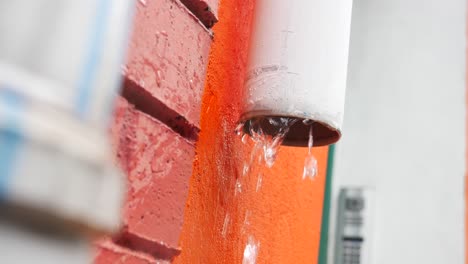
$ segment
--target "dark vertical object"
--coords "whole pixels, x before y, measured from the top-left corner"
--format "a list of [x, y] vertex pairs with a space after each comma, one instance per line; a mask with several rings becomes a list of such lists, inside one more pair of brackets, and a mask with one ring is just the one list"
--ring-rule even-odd
[[327, 264], [328, 239], [329, 227], [330, 208], [331, 204], [332, 180], [334, 160], [335, 145], [330, 145], [328, 153], [327, 169], [325, 186], [324, 201], [322, 213], [322, 218], [320, 238], [319, 253], [318, 264]]

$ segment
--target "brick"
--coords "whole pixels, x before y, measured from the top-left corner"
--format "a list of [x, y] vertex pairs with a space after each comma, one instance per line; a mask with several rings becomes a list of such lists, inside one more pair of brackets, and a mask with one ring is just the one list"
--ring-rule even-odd
[[181, 0], [181, 2], [185, 4], [202, 22], [207, 28], [211, 28], [218, 20], [217, 16], [218, 10], [218, 0]]
[[96, 255], [94, 259], [94, 264], [111, 264], [115, 263], [124, 264], [169, 264], [169, 261], [156, 259], [149, 255], [131, 250], [117, 245], [108, 239], [97, 242], [96, 245], [97, 248]]
[[116, 119], [113, 126], [112, 131], [119, 134], [117, 141], [117, 156], [121, 167], [127, 173], [129, 181], [128, 196], [123, 215], [124, 221], [124, 227], [121, 235], [117, 238], [116, 242], [127, 247], [151, 254], [163, 259], [171, 259], [180, 252], [178, 242], [183, 222], [183, 217], [188, 189], [188, 182], [191, 175], [195, 148], [191, 142], [181, 136], [159, 121], [135, 109], [131, 104], [120, 98], [117, 102]]
[[191, 124], [199, 128], [201, 101], [210, 46], [212, 41], [210, 33], [192, 13], [178, 0], [152, 0], [150, 1], [139, 1], [134, 22], [134, 29], [129, 48], [128, 60], [124, 72], [126, 78], [137, 85], [125, 87], [125, 89], [142, 89], [147, 91], [152, 99], [158, 104], [162, 103], [182, 116]]
[[139, 87], [139, 85], [125, 78], [124, 83], [124, 88], [121, 95], [139, 110], [157, 119], [171, 128], [182, 136], [194, 142], [197, 141], [200, 129], [194, 125], [188, 122], [188, 120], [170, 108], [162, 102], [153, 97], [149, 92]]

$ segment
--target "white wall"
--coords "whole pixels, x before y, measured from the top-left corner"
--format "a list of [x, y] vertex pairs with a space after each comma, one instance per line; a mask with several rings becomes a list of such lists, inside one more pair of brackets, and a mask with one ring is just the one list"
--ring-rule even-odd
[[335, 159], [329, 253], [333, 251], [335, 206], [339, 187], [362, 185], [376, 188], [373, 264], [419, 264], [464, 263], [464, 218], [465, 124], [465, 0], [354, 0], [347, 96], [343, 138], [337, 147]]

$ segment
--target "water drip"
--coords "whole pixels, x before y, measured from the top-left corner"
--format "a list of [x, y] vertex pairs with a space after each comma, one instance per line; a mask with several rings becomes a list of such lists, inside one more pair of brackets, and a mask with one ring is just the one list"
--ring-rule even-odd
[[[297, 119], [284, 117], [279, 118], [269, 117], [262, 117], [248, 120], [245, 125], [247, 125], [251, 136], [255, 144], [255, 149], [260, 147], [263, 151], [263, 159], [267, 167], [270, 168], [273, 166], [277, 156], [280, 147], [291, 126], [297, 121]], [[262, 125], [266, 123], [270, 124], [267, 129]]]
[[259, 246], [260, 248], [260, 244], [259, 242], [255, 240], [253, 236], [249, 236], [248, 239], [248, 241], [245, 247], [243, 255], [243, 259], [242, 264], [255, 264], [258, 256]]
[[235, 186], [235, 196], [236, 196], [242, 192], [242, 185], [240, 180], [239, 177], [236, 181]]
[[230, 222], [230, 214], [228, 213], [227, 212], [224, 219], [223, 228], [222, 226], [222, 231], [221, 233], [223, 238], [226, 238], [227, 233]]
[[[254, 145], [248, 163], [245, 163], [242, 171], [242, 175], [245, 176], [250, 173], [255, 162], [261, 166], [272, 168], [276, 160], [279, 150], [291, 127], [301, 119], [285, 117], [260, 117], [248, 120], [245, 122], [238, 125], [235, 130], [236, 134], [241, 137], [243, 143], [247, 143], [247, 137], [250, 135]], [[317, 174], [317, 161], [312, 152], [312, 148], [314, 144], [314, 137], [313, 135], [316, 124], [313, 120], [307, 119], [303, 119], [301, 123], [308, 129], [308, 153], [304, 161], [303, 179], [309, 178], [314, 179]], [[261, 185], [262, 178], [259, 175], [257, 186]], [[259, 150], [262, 151], [261, 155], [257, 155]]]
[[257, 193], [260, 189], [262, 184], [263, 178], [263, 174], [261, 173], [259, 173], [257, 180], [256, 191]]
[[318, 171], [317, 168], [317, 161], [315, 157], [314, 157], [312, 153], [313, 141], [313, 133], [312, 124], [310, 124], [309, 134], [308, 147], [308, 153], [305, 159], [304, 165], [303, 176], [302, 178], [305, 179], [310, 178], [312, 181], [316, 176]]

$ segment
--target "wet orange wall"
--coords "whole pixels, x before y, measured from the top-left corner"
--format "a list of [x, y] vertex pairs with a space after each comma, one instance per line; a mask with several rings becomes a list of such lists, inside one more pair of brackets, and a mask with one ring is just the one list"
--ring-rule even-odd
[[[250, 159], [251, 144], [244, 145], [234, 132], [240, 113], [240, 102], [243, 84], [254, 1], [250, 0], [221, 0], [218, 24], [214, 27], [215, 37], [210, 56], [207, 80], [203, 100], [200, 137], [196, 149], [197, 154], [190, 185], [181, 240], [182, 254], [176, 258], [175, 263], [242, 263], [243, 252], [250, 235], [259, 245], [258, 263], [317, 263], [327, 155], [327, 148], [318, 148], [313, 150], [319, 162], [319, 175], [314, 181], [302, 179], [302, 170], [307, 150], [299, 148], [281, 148], [277, 161], [272, 169], [255, 169], [246, 176], [242, 176], [244, 164]], [[260, 188], [256, 191], [259, 174], [263, 180]], [[236, 195], [236, 179], [239, 183]]]

